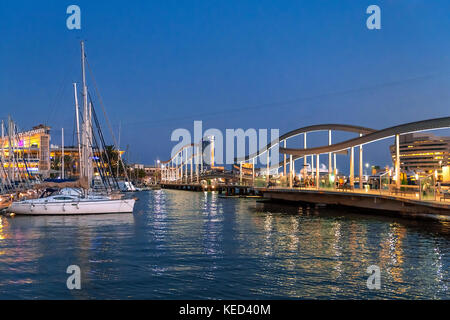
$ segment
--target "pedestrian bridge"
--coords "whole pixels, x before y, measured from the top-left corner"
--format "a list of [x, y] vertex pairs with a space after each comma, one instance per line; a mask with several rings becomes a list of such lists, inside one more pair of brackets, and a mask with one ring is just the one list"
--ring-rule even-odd
[[[249, 185], [256, 187], [261, 187], [261, 179], [265, 180], [265, 186], [271, 185], [280, 188], [296, 190], [309, 188], [313, 190], [327, 192], [339, 191], [335, 182], [337, 175], [336, 156], [344, 154], [349, 158], [350, 170], [348, 175], [349, 183], [347, 192], [368, 194], [362, 182], [358, 184], [354, 182], [363, 181], [363, 170], [364, 146], [377, 141], [393, 138], [396, 146], [395, 157], [395, 169], [392, 174], [381, 176], [378, 187], [381, 191], [374, 191], [377, 195], [386, 194], [393, 197], [407, 197], [415, 201], [440, 201], [440, 190], [435, 189], [435, 181], [432, 176], [421, 182], [428, 190], [422, 190], [422, 186], [417, 186], [417, 190], [413, 190], [401, 185], [400, 177], [400, 164], [399, 141], [400, 136], [404, 134], [450, 128], [450, 117], [439, 118], [407, 123], [378, 130], [366, 127], [344, 124], [323, 124], [307, 126], [290, 131], [264, 146], [254, 153], [234, 159], [240, 170], [233, 172], [206, 171], [203, 167], [203, 156], [212, 157], [214, 153], [214, 148], [210, 148], [211, 154], [203, 155], [201, 142], [185, 145], [169, 160], [162, 162], [162, 181], [166, 183], [198, 183], [202, 180], [213, 179], [220, 179], [228, 184]], [[322, 147], [308, 147], [308, 134], [320, 131], [328, 132], [328, 139]], [[300, 161], [302, 166], [311, 168], [310, 174], [303, 169], [303, 175], [299, 178], [304, 181], [308, 180], [313, 183], [300, 185], [294, 183], [294, 177], [297, 177], [295, 167]], [[344, 141], [333, 143], [333, 133], [339, 131], [354, 133], [355, 137]], [[288, 147], [289, 139], [303, 135], [303, 148], [296, 148]], [[320, 157], [327, 157], [328, 163], [328, 174], [324, 175], [319, 172]], [[266, 168], [260, 168], [258, 176], [255, 169], [256, 158], [266, 156]], [[276, 147], [283, 158], [271, 162], [270, 154]], [[355, 174], [355, 148], [359, 154], [359, 178]], [[251, 163], [251, 176], [244, 175], [242, 168], [244, 163]], [[436, 196], [432, 199], [427, 199], [431, 189]], [[422, 197], [423, 192], [428, 193]]]

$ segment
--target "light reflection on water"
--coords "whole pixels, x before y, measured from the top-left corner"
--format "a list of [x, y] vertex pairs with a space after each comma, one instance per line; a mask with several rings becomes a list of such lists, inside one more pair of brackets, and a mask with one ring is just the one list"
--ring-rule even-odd
[[[450, 240], [450, 224], [439, 222], [411, 221], [379, 216], [360, 215], [328, 208], [298, 207], [256, 203], [252, 200], [218, 198], [217, 194], [161, 190], [139, 193], [134, 214], [60, 217], [0, 217], [0, 298], [142, 298], [182, 298], [318, 298], [323, 299], [352, 298], [449, 298], [448, 292]], [[71, 291], [66, 288], [66, 267], [72, 264], [80, 265], [82, 273], [82, 291]], [[382, 270], [381, 290], [368, 290], [366, 286], [366, 268], [371, 265], [378, 265]]]

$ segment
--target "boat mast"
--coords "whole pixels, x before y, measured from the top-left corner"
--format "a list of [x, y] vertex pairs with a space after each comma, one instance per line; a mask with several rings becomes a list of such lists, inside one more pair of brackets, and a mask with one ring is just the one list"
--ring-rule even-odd
[[[10, 180], [10, 176], [8, 174], [7, 169], [5, 169], [5, 125], [3, 119], [1, 122], [1, 128], [2, 142], [1, 149], [2, 147], [1, 160], [2, 170], [2, 174], [4, 185], [8, 186], [11, 190], [12, 188], [12, 184]], [[10, 164], [8, 161], [8, 169], [9, 171], [9, 166]]]
[[65, 165], [64, 162], [64, 128], [61, 129], [62, 139], [61, 137], [62, 149], [61, 165], [62, 171], [61, 178], [63, 179], [65, 178], [64, 165]]
[[83, 97], [83, 123], [82, 127], [83, 131], [82, 138], [83, 144], [82, 142], [83, 149], [82, 153], [83, 159], [83, 163], [82, 167], [83, 169], [83, 173], [80, 177], [87, 178], [89, 188], [91, 183], [90, 178], [91, 178], [90, 173], [90, 160], [88, 151], [89, 145], [89, 137], [90, 139], [89, 130], [90, 126], [89, 124], [88, 101], [86, 81], [85, 64], [85, 52], [84, 41], [81, 41], [81, 52], [82, 74], [82, 83], [83, 89], [82, 93]]
[[82, 172], [82, 162], [81, 143], [80, 135], [79, 120], [79, 108], [78, 103], [77, 88], [77, 84], [75, 83], [73, 83], [74, 89], [75, 106], [76, 120], [76, 125], [77, 133], [76, 131], [77, 137], [78, 146], [79, 162], [79, 172], [81, 178]]
[[[8, 116], [8, 142], [9, 146], [8, 159], [8, 166], [9, 176], [12, 177], [13, 181], [15, 181], [15, 174], [14, 169], [15, 161], [14, 164], [13, 161], [13, 155], [12, 136], [12, 123], [11, 116]], [[13, 164], [14, 165], [12, 167], [12, 162]]]
[[119, 121], [119, 127], [118, 144], [117, 148], [118, 153], [117, 168], [117, 172], [116, 176], [118, 180], [119, 174], [119, 161], [121, 161], [120, 143], [121, 135], [121, 121]]
[[88, 114], [87, 131], [88, 143], [87, 147], [88, 163], [87, 169], [89, 170], [87, 171], [88, 177], [88, 181], [90, 182], [92, 181], [93, 173], [93, 169], [92, 160], [94, 156], [93, 147], [93, 137], [92, 116], [92, 102], [89, 102], [88, 107]]
[[1, 122], [1, 161], [2, 171], [1, 175], [2, 185], [2, 192], [5, 190], [3, 189], [6, 185], [6, 177], [7, 179], [6, 173], [4, 167], [4, 123], [2, 119]]

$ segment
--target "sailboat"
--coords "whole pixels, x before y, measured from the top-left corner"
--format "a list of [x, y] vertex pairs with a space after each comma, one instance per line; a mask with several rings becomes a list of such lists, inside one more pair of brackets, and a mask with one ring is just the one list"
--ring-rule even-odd
[[93, 168], [92, 159], [94, 158], [93, 147], [93, 140], [95, 139], [93, 135], [92, 116], [93, 111], [91, 102], [88, 106], [88, 96], [86, 82], [84, 41], [81, 42], [83, 94], [83, 101], [84, 113], [80, 136], [80, 131], [78, 117], [78, 103], [76, 85], [74, 84], [77, 125], [78, 146], [80, 157], [80, 177], [78, 184], [82, 188], [70, 187], [66, 187], [49, 194], [43, 194], [40, 198], [13, 202], [6, 211], [10, 213], [28, 215], [76, 215], [97, 214], [120, 213], [132, 213], [134, 208], [135, 199], [124, 199], [119, 195], [111, 193], [109, 194], [100, 194], [94, 191], [92, 187], [93, 175]]

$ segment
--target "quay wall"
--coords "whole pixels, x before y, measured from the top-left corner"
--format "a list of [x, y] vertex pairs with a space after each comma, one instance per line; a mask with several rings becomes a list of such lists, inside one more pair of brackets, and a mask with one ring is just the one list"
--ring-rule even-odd
[[264, 198], [274, 201], [279, 202], [309, 203], [323, 205], [329, 205], [349, 207], [373, 211], [381, 211], [395, 213], [401, 216], [446, 220], [450, 221], [450, 202], [423, 201], [415, 200], [392, 196], [358, 193], [315, 190], [266, 189], [261, 189]]

